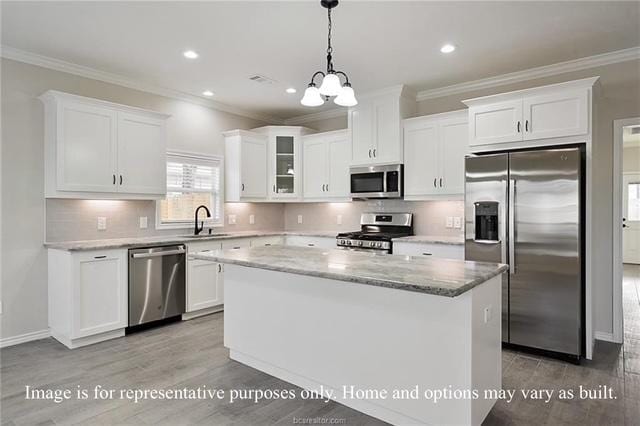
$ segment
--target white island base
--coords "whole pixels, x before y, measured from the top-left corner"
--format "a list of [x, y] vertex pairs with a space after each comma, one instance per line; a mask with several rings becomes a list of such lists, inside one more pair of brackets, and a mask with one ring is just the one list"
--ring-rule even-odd
[[[501, 273], [456, 297], [444, 296], [227, 264], [225, 270], [224, 344], [229, 348], [232, 359], [308, 390], [333, 392], [332, 399], [361, 412], [393, 424], [476, 425], [482, 422], [495, 402], [495, 398], [485, 398], [484, 390], [501, 390]], [[424, 391], [429, 389], [451, 391], [479, 391], [478, 399], [452, 399], [433, 402], [425, 398]], [[359, 390], [388, 390], [387, 399], [353, 399], [344, 397], [343, 390], [352, 386]], [[392, 399], [393, 389], [414, 389], [418, 385], [419, 399]]]

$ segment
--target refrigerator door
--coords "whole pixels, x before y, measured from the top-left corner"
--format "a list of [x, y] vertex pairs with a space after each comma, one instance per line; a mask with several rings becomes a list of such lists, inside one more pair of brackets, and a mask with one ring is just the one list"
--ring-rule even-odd
[[580, 189], [581, 159], [580, 151], [576, 148], [533, 151], [510, 154], [509, 193], [510, 214], [509, 245], [510, 275], [509, 298], [510, 321], [509, 325], [510, 343], [576, 355], [581, 355], [582, 341], [582, 295], [580, 223], [581, 195]]
[[[465, 158], [465, 260], [482, 261], [500, 263], [507, 263], [507, 234], [506, 229], [507, 207], [508, 153]], [[508, 284], [508, 277], [503, 274], [502, 305], [502, 340], [507, 342], [509, 337], [508, 320], [508, 299], [509, 295]]]

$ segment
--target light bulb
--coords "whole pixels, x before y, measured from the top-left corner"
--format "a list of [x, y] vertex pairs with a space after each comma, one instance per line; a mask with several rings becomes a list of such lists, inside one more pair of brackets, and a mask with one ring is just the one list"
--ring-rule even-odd
[[349, 83], [345, 83], [341, 90], [340, 94], [334, 99], [334, 103], [341, 106], [350, 107], [357, 105], [357, 101], [355, 97], [353, 89]]
[[342, 88], [341, 86], [339, 77], [334, 73], [328, 73], [323, 79], [321, 86], [319, 89], [320, 95], [331, 96], [336, 96], [340, 94]]
[[320, 95], [319, 89], [315, 85], [314, 83], [310, 83], [305, 92], [303, 97], [300, 101], [302, 105], [312, 107], [323, 105], [324, 101]]

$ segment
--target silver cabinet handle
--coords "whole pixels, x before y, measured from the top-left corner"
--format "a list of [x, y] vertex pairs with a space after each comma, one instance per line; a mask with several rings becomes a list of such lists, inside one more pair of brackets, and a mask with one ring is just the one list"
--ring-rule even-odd
[[509, 266], [510, 274], [512, 275], [516, 273], [515, 245], [515, 207], [516, 185], [516, 180], [511, 178], [509, 188]]
[[175, 250], [171, 250], [149, 253], [138, 253], [132, 254], [133, 259], [134, 258], [147, 258], [158, 257], [177, 254], [183, 254], [187, 252], [183, 249], [179, 249]]

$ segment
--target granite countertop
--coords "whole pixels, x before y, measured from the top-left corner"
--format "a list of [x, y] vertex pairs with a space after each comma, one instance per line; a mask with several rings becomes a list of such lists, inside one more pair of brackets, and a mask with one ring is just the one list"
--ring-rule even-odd
[[202, 241], [221, 240], [239, 238], [243, 238], [293, 235], [313, 237], [326, 237], [335, 238], [337, 232], [325, 232], [321, 231], [315, 232], [266, 231], [248, 231], [244, 232], [227, 232], [208, 234], [201, 237], [191, 237], [187, 235], [174, 235], [147, 237], [138, 237], [111, 239], [95, 240], [88, 240], [57, 242], [45, 242], [44, 246], [48, 248], [69, 251], [81, 251], [107, 249], [128, 248], [143, 247], [153, 245], [164, 245], [171, 244], [190, 243]]
[[506, 270], [508, 265], [492, 263], [475, 262], [452, 259], [437, 259], [409, 256], [371, 254], [371, 253], [309, 247], [269, 246], [195, 253], [193, 258], [250, 267], [306, 275], [383, 287], [450, 297], [458, 296]]
[[464, 245], [464, 236], [457, 237], [437, 236], [413, 235], [414, 236], [402, 237], [393, 239], [394, 242], [413, 243], [432, 243], [450, 245]]

